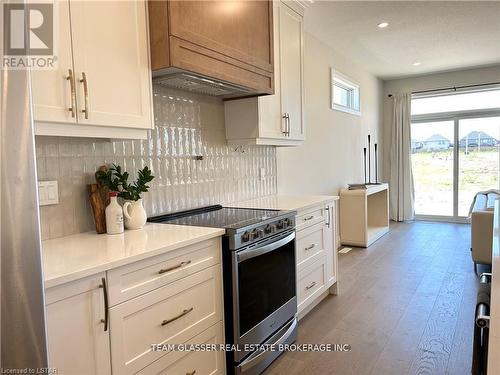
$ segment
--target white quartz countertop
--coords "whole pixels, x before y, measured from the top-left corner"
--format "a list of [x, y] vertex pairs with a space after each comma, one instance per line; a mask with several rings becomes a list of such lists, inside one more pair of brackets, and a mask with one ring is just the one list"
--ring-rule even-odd
[[323, 196], [325, 195], [316, 196], [298, 195], [300, 196], [277, 195], [273, 195], [229, 204], [228, 206], [246, 208], [269, 209], [292, 210], [300, 210], [309, 208], [322, 203], [329, 202], [333, 200], [338, 200], [339, 196]]
[[45, 288], [48, 288], [75, 280], [127, 264], [184, 247], [201, 241], [220, 236], [226, 233], [223, 229], [165, 224], [157, 224], [147, 223], [143, 229], [128, 231], [117, 235], [97, 234], [93, 231], [60, 238], [43, 241], [43, 257]]
[[488, 374], [500, 374], [500, 358], [498, 354], [500, 351], [500, 202], [498, 199], [495, 203], [493, 228], [492, 259], [491, 297], [490, 300], [490, 322], [488, 356]]

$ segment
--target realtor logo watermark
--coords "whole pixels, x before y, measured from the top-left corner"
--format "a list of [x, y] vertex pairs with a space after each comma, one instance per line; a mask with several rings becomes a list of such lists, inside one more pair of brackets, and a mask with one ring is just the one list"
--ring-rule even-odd
[[31, 3], [27, 4], [17, 3], [3, 3], [3, 46], [4, 54], [2, 62], [3, 69], [54, 69], [57, 60], [54, 47], [55, 34], [54, 5], [51, 3]]

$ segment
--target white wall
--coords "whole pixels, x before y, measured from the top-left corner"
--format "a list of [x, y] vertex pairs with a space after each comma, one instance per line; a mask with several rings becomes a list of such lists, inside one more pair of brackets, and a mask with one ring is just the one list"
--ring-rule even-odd
[[396, 93], [409, 92], [466, 85], [496, 82], [500, 81], [500, 66], [483, 68], [432, 74], [428, 75], [408, 78], [385, 81], [383, 86], [384, 94], [383, 103], [384, 107], [383, 134], [383, 144], [387, 147], [384, 147], [383, 175], [385, 179], [388, 179], [390, 170], [389, 158], [390, 152], [390, 140], [392, 113], [392, 100], [387, 97], [389, 93], [394, 94]]
[[[382, 82], [378, 79], [352, 62], [335, 53], [331, 48], [306, 32], [304, 43], [305, 109], [306, 140], [303, 146], [292, 148], [278, 148], [277, 155], [278, 177], [278, 193], [283, 194], [337, 194], [339, 189], [348, 183], [363, 182], [363, 149], [367, 142], [367, 135], [371, 133], [373, 142], [381, 141], [382, 135], [381, 127], [382, 119]], [[332, 67], [345, 74], [360, 85], [361, 99], [361, 117], [330, 109], [330, 71]]]

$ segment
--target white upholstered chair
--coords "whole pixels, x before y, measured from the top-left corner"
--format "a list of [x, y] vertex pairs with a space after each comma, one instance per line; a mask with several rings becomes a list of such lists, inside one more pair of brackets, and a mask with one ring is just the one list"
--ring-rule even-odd
[[493, 210], [495, 200], [499, 198], [499, 195], [495, 193], [490, 193], [486, 194], [477, 194], [471, 213], [471, 253], [474, 263], [475, 271], [477, 274], [477, 265], [480, 264], [491, 265], [492, 259], [492, 246], [493, 224]]

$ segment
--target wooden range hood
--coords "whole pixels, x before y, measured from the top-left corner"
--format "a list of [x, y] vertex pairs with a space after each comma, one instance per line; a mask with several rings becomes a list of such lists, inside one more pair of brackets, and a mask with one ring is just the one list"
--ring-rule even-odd
[[226, 98], [233, 98], [274, 94], [273, 28], [272, 1], [226, 1], [149, 1], [149, 19], [151, 54], [151, 63], [155, 82], [163, 85]]

